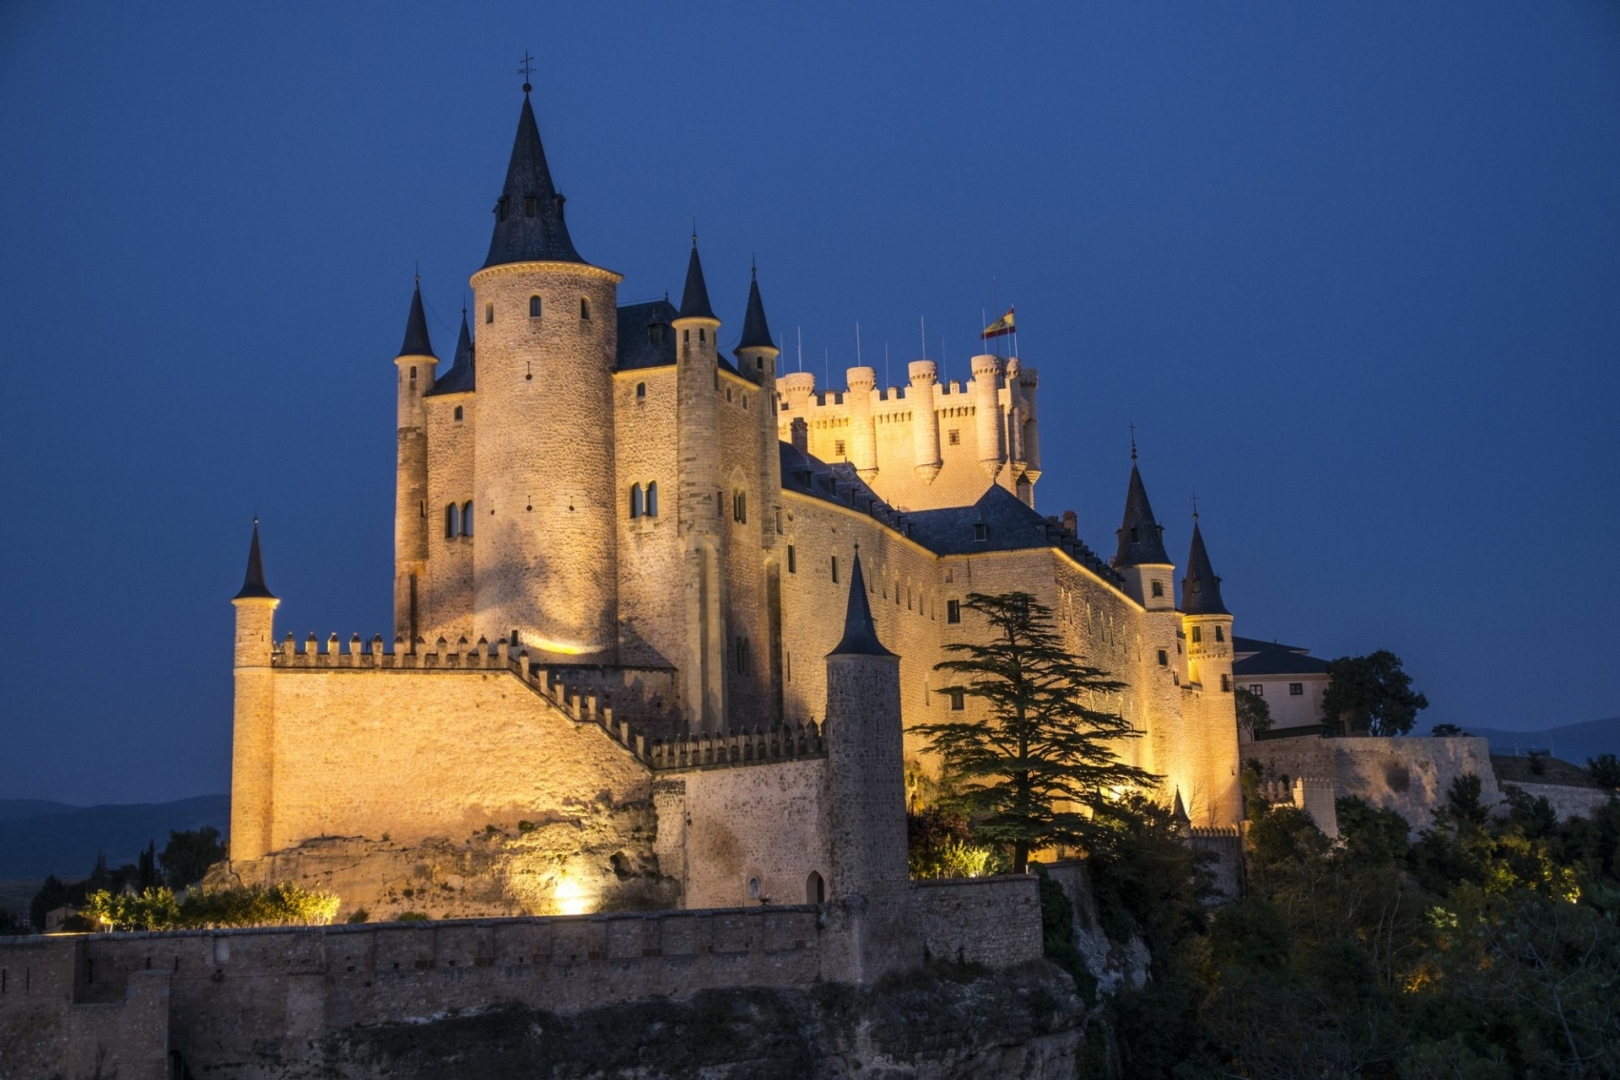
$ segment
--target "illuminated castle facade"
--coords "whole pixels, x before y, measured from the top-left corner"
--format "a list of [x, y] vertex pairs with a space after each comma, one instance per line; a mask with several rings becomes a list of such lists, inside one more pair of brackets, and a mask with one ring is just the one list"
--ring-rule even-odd
[[[809, 373], [781, 374], [758, 280], [750, 286], [737, 335], [714, 311], [694, 238], [681, 301], [618, 305], [619, 274], [588, 262], [574, 247], [526, 95], [486, 262], [472, 277], [473, 302], [448, 365], [437, 357], [417, 291], [397, 359], [398, 450], [393, 633], [370, 640], [276, 641], [257, 537], [238, 612], [232, 857], [247, 873], [316, 876], [322, 842], [369, 843], [366, 859], [442, 837], [511, 832], [507, 908], [544, 911], [576, 888], [597, 896], [629, 877], [661, 880], [677, 904], [715, 906], [845, 893], [864, 877], [904, 876], [904, 837], [885, 818], [903, 812], [902, 773], [923, 751], [904, 731], [975, 704], [939, 691], [944, 646], [982, 634], [966, 596], [1024, 588], [1052, 608], [1075, 653], [1126, 684], [1112, 705], [1143, 732], [1119, 753], [1164, 778], [1163, 800], [1181, 799], [1194, 826], [1231, 827], [1241, 816], [1231, 667], [1233, 625], [1196, 524], [1178, 610], [1175, 572], [1134, 462], [1115, 557], [1104, 561], [1079, 541], [1072, 516], [1045, 518], [1033, 508], [1041, 463], [1036, 370], [1015, 357], [975, 356], [967, 383], [941, 383], [933, 360], [911, 362], [907, 387], [878, 388], [872, 367], [849, 368], [846, 389], [817, 388]], [[583, 840], [536, 839], [563, 821]], [[531, 866], [514, 854], [528, 838], [540, 845]]]

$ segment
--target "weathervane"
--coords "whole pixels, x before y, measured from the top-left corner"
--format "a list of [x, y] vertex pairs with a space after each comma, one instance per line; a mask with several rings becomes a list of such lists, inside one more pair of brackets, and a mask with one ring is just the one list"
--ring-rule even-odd
[[530, 78], [532, 71], [532, 66], [534, 58], [526, 50], [519, 69], [520, 73], [524, 76], [523, 90], [526, 94], [530, 92], [532, 88]]
[[1199, 519], [1198, 506], [1198, 496], [1195, 491], [1189, 498], [1192, 505], [1192, 515], [1195, 522]]
[[1129, 423], [1131, 447], [1131, 458], [1134, 464], [1137, 460], [1137, 450], [1135, 436], [1135, 427], [1134, 422]]

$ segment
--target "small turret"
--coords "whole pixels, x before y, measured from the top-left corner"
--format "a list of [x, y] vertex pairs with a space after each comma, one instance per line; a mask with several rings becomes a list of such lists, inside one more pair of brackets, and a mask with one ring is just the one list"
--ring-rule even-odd
[[[735, 351], [738, 366], [744, 377], [756, 381], [760, 388], [759, 407], [752, 413], [756, 436], [754, 451], [758, 498], [761, 512], [757, 517], [761, 544], [768, 549], [775, 546], [775, 515], [770, 511], [780, 503], [780, 462], [778, 449], [776, 361], [780, 353], [771, 336], [758, 283], [757, 266], [751, 268], [751, 280], [740, 342]], [[775, 671], [781, 650], [771, 649], [772, 685], [779, 687]]]
[[697, 237], [695, 232], [692, 237], [692, 246], [681, 303], [676, 319], [701, 319], [719, 323], [710, 303], [697, 245]]
[[1118, 547], [1111, 566], [1125, 577], [1127, 593], [1149, 610], [1169, 610], [1174, 608], [1173, 567], [1164, 548], [1162, 537], [1163, 530], [1154, 517], [1136, 460], [1134, 443], [1132, 449], [1132, 466], [1122, 527], [1117, 531]]
[[255, 520], [243, 585], [232, 600], [235, 614], [233, 737], [231, 800], [232, 859], [256, 859], [270, 850], [274, 761], [272, 664], [274, 612], [280, 601], [269, 591], [264, 574], [257, 519]]
[[1214, 573], [1195, 513], [1194, 525], [1186, 575], [1182, 581], [1183, 632], [1188, 642], [1189, 680], [1209, 691], [1231, 692], [1232, 686], [1232, 615], [1224, 605], [1220, 591], [1220, 578]]
[[758, 284], [756, 267], [751, 270], [751, 282], [741, 337], [737, 350], [740, 355], [744, 350], [757, 349], [768, 349], [774, 354], [779, 352], [773, 341], [766, 317]]
[[413, 641], [417, 622], [419, 588], [428, 555], [428, 536], [425, 506], [428, 479], [427, 450], [423, 398], [435, 390], [437, 358], [430, 339], [418, 277], [414, 287], [403, 344], [395, 360], [397, 379], [397, 423], [394, 612], [395, 634]]
[[496, 222], [484, 268], [505, 264], [527, 262], [584, 262], [573, 246], [564, 219], [564, 199], [555, 189], [540, 137], [526, 83], [525, 95], [505, 182], [494, 210]]
[[1214, 573], [1195, 514], [1187, 572], [1182, 582], [1183, 587], [1182, 610], [1185, 615], [1211, 615], [1230, 616], [1230, 612], [1225, 608], [1220, 591], [1220, 577]]

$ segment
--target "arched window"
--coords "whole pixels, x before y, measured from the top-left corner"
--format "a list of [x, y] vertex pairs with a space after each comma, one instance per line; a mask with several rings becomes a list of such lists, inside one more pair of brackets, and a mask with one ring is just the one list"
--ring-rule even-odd
[[817, 871], [812, 871], [808, 876], [806, 884], [806, 904], [820, 904], [825, 902], [825, 881]]
[[658, 487], [656, 481], [652, 481], [647, 484], [646, 490], [645, 511], [648, 516], [657, 516], [658, 512]]
[[590, 308], [590, 304], [588, 298], [582, 297], [580, 301], [580, 319], [588, 321], [591, 317]]
[[542, 309], [542, 302], [541, 297], [537, 295], [533, 295], [530, 299], [529, 304], [529, 316], [533, 319], [537, 319], [541, 317]]
[[644, 510], [642, 486], [638, 483], [632, 485], [630, 490], [629, 513], [632, 519], [642, 517]]
[[451, 503], [445, 508], [445, 538], [453, 538], [459, 533], [459, 513], [457, 504]]
[[474, 533], [473, 501], [469, 500], [463, 504], [461, 516], [461, 535], [465, 537], [472, 537]]
[[636, 396], [638, 399], [642, 399], [646, 397], [646, 384], [643, 382], [636, 385]]
[[733, 496], [733, 513], [734, 521], [738, 523], [747, 523], [746, 492], [738, 489]]
[[463, 411], [463, 406], [457, 405], [454, 410], [454, 420], [457, 422], [462, 422], [464, 414]]

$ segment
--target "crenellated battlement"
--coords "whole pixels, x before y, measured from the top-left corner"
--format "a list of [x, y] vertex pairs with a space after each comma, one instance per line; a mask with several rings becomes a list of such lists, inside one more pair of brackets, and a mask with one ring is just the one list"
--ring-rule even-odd
[[666, 741], [658, 740], [644, 746], [638, 738], [636, 753], [655, 769], [669, 770], [755, 763], [823, 756], [826, 751], [824, 734], [815, 722], [777, 725], [767, 728], [758, 726], [721, 735], [687, 735]]

